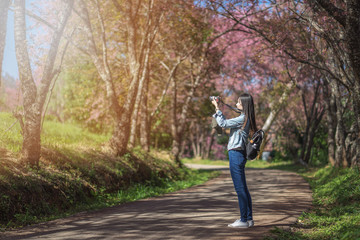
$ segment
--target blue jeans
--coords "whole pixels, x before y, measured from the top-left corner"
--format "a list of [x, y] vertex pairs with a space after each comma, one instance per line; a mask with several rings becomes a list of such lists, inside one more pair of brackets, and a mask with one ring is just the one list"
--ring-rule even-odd
[[244, 222], [252, 220], [252, 202], [250, 194], [248, 190], [246, 182], [245, 173], [246, 156], [244, 150], [228, 150], [229, 158], [229, 163], [230, 171], [234, 186], [238, 197], [238, 201], [240, 210], [241, 221]]

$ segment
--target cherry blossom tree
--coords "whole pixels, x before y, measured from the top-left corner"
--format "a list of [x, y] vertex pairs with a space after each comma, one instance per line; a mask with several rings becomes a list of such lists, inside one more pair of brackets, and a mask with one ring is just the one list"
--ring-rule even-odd
[[[238, 25], [246, 29], [255, 36], [260, 38], [270, 48], [281, 53], [283, 57], [291, 59], [299, 63], [307, 65], [320, 71], [325, 84], [331, 89], [330, 93], [340, 99], [343, 91], [348, 92], [351, 97], [349, 100], [354, 116], [352, 124], [347, 131], [344, 125], [344, 114], [347, 110], [338, 101], [337, 108], [340, 112], [335, 114], [327, 113], [327, 115], [337, 117], [329, 122], [329, 130], [332, 122], [336, 122], [336, 133], [332, 142], [336, 143], [336, 153], [332, 152], [335, 147], [329, 147], [329, 159], [333, 159], [332, 164], [338, 166], [356, 165], [359, 153], [355, 146], [359, 144], [358, 130], [359, 126], [359, 117], [358, 67], [357, 62], [359, 58], [357, 49], [359, 48], [358, 31], [359, 19], [355, 17], [359, 10], [359, 3], [355, 1], [349, 1], [345, 3], [340, 1], [324, 1], [318, 0], [301, 2], [283, 0], [285, 1], [226, 1], [207, 1], [208, 7]], [[339, 84], [342, 88], [337, 87]]]

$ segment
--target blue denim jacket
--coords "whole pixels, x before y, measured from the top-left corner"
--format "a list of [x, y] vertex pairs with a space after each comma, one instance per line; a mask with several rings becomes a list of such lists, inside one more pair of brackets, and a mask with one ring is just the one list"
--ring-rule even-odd
[[230, 119], [226, 119], [222, 112], [218, 109], [215, 114], [213, 116], [216, 120], [219, 126], [223, 128], [230, 128], [230, 133], [229, 140], [227, 148], [229, 150], [239, 150], [241, 149], [245, 150], [246, 142], [247, 144], [249, 133], [250, 123], [249, 119], [245, 127], [244, 131], [241, 130], [245, 120], [245, 114], [243, 113], [239, 116], [235, 118]]

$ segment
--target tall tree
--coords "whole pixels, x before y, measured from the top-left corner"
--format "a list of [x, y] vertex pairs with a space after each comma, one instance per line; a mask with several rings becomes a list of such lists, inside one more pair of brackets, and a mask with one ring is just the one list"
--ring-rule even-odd
[[28, 46], [26, 38], [25, 4], [25, 0], [15, 0], [14, 18], [15, 42], [16, 56], [19, 69], [19, 75], [23, 97], [23, 103], [24, 113], [16, 115], [20, 122], [23, 137], [22, 158], [32, 165], [38, 165], [41, 151], [41, 139], [40, 137], [42, 117], [42, 113], [44, 109], [44, 104], [47, 97], [50, 85], [56, 73], [60, 70], [54, 66], [55, 61], [58, 54], [58, 50], [62, 34], [63, 34], [66, 23], [72, 11], [72, 7], [75, 1], [71, 0], [66, 2], [64, 9], [61, 13], [59, 22], [54, 31], [44, 67], [43, 75], [37, 88], [32, 76], [32, 72], [30, 64], [30, 60], [28, 52]]
[[[121, 120], [116, 125], [113, 136], [111, 141], [113, 146], [115, 146], [119, 154], [123, 154], [126, 150], [130, 135], [131, 123], [131, 118], [135, 107], [135, 114], [137, 115], [142, 91], [146, 77], [148, 68], [148, 64], [151, 52], [152, 44], [158, 28], [160, 17], [153, 13], [153, 11], [161, 16], [161, 12], [156, 12], [154, 8], [154, 1], [150, 0], [147, 4], [140, 0], [136, 1], [126, 1], [123, 7], [115, 0], [114, 3], [118, 11], [125, 13], [126, 29], [127, 41], [126, 39], [128, 64], [131, 81], [128, 91], [128, 95], [123, 106]], [[145, 18], [145, 24], [140, 24], [141, 14], [144, 14]], [[162, 3], [156, 2], [157, 5]], [[134, 116], [135, 120], [137, 116]]]
[[[301, 93], [306, 120], [306, 129], [303, 138], [303, 143], [301, 148], [300, 159], [301, 163], [309, 164], [311, 154], [311, 150], [313, 145], [316, 132], [324, 114], [324, 109], [319, 103], [319, 99], [321, 95], [320, 92], [320, 80], [315, 87], [314, 96], [308, 107], [309, 94], [306, 94], [305, 91], [301, 91]], [[314, 91], [308, 91], [311, 93]]]
[[[85, 36], [85, 44], [81, 34], [77, 34], [77, 41], [72, 41], [73, 45], [86, 55], [90, 57], [101, 79], [105, 82], [107, 98], [114, 122], [114, 128], [110, 144], [116, 155], [123, 155], [127, 150], [127, 146], [130, 134], [131, 124], [131, 117], [135, 109], [137, 111], [148, 68], [147, 67], [150, 57], [152, 44], [158, 27], [159, 17], [156, 13], [154, 5], [155, 1], [131, 1], [129, 0], [120, 2], [114, 0], [111, 2], [105, 2], [95, 1], [91, 2], [79, 1], [76, 7], [79, 18], [72, 20], [76, 21], [80, 20], [83, 26], [83, 32]], [[114, 70], [113, 63], [117, 55], [127, 58], [121, 63], [126, 72], [125, 76], [119, 76], [124, 80], [120, 83], [114, 75], [119, 74]], [[113, 33], [116, 28], [119, 28], [121, 32]], [[117, 21], [120, 17], [123, 21]], [[118, 50], [120, 54], [113, 54], [117, 52]]]
[[148, 82], [150, 73], [149, 74], [150, 69], [149, 67], [151, 59], [150, 58], [151, 52], [154, 44], [154, 40], [157, 34], [158, 30], [160, 26], [160, 23], [163, 18], [164, 11], [154, 8], [160, 6], [154, 6], [154, 1], [149, 1], [147, 9], [147, 25], [144, 33], [143, 42], [145, 42], [140, 44], [145, 44], [147, 49], [145, 53], [144, 59], [142, 65], [141, 63], [142, 70], [139, 82], [139, 84], [136, 96], [134, 103], [134, 111], [132, 112], [131, 119], [130, 139], [129, 143], [130, 147], [134, 147], [135, 144], [136, 130], [138, 126], [138, 115], [146, 113], [141, 113], [140, 104], [142, 105], [141, 100], [146, 93], [144, 92], [145, 86]]

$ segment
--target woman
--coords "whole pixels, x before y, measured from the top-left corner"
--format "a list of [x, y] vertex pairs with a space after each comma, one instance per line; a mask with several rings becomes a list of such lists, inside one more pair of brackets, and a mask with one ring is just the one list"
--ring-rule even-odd
[[216, 120], [219, 126], [223, 128], [230, 128], [230, 135], [227, 150], [228, 148], [230, 172], [237, 195], [240, 211], [240, 218], [233, 223], [228, 225], [229, 227], [240, 228], [246, 228], [254, 226], [254, 223], [252, 213], [252, 203], [250, 194], [247, 187], [245, 175], [246, 153], [246, 145], [250, 130], [253, 133], [257, 131], [253, 99], [251, 95], [247, 93], [243, 93], [239, 98], [236, 104], [237, 108], [242, 111], [241, 115], [235, 118], [230, 119], [226, 119], [222, 112], [220, 110], [217, 102], [213, 99], [212, 104], [216, 107], [216, 112], [213, 116]]

